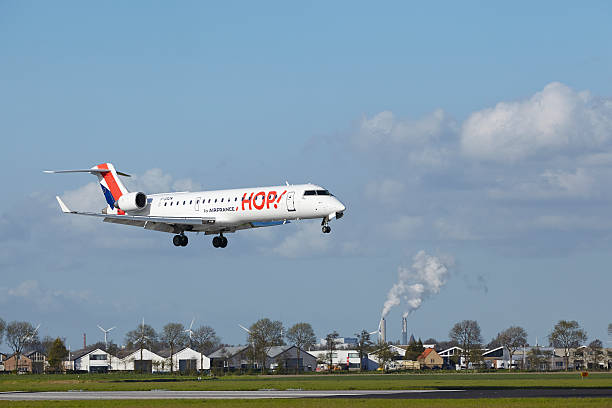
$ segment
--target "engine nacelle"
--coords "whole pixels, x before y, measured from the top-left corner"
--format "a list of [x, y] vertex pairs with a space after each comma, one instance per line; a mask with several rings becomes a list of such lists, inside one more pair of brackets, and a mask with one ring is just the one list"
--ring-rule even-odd
[[123, 194], [115, 203], [115, 207], [124, 211], [134, 211], [141, 210], [145, 208], [147, 203], [147, 197], [144, 193], [140, 192], [132, 192], [134, 193]]

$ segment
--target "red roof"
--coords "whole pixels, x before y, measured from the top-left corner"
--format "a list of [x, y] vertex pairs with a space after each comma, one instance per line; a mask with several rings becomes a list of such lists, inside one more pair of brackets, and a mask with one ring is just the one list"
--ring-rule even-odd
[[426, 348], [417, 358], [417, 360], [425, 359], [434, 349], [432, 348]]

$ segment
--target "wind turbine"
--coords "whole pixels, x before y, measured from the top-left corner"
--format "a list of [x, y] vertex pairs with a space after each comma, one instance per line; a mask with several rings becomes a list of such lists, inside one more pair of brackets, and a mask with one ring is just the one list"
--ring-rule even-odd
[[108, 349], [107, 337], [107, 333], [111, 331], [117, 327], [113, 327], [109, 329], [105, 329], [99, 325], [96, 326], [104, 333], [105, 351], [109, 350]]
[[185, 329], [184, 332], [188, 333], [189, 339], [189, 343], [191, 349], [192, 346], [192, 338], [193, 332], [192, 328], [195, 321], [195, 317], [194, 317], [191, 322], [188, 329]]

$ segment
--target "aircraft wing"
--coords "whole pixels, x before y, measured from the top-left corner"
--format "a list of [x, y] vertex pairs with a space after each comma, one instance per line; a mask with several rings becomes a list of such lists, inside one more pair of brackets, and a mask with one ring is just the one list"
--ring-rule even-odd
[[[105, 222], [137, 226], [143, 227], [147, 228], [147, 223], [173, 225], [183, 225], [200, 226], [215, 223], [215, 218], [189, 217], [160, 217], [152, 216], [130, 215], [102, 214], [103, 213], [83, 212], [73, 211], [69, 209], [59, 196], [55, 196], [63, 213], [91, 216], [103, 218]], [[152, 230], [157, 228], [148, 228]]]

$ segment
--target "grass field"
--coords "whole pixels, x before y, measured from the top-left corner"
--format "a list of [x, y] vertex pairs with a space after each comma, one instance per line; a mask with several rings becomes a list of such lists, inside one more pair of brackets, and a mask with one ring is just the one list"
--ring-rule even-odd
[[588, 378], [582, 379], [577, 372], [565, 373], [490, 373], [483, 374], [461, 373], [426, 374], [391, 374], [335, 375], [275, 376], [228, 376], [219, 378], [203, 377], [200, 381], [195, 377], [161, 375], [110, 374], [54, 375], [0, 375], [0, 391], [57, 391], [80, 390], [88, 391], [169, 390], [249, 390], [272, 389], [281, 390], [292, 389], [315, 390], [368, 390], [486, 388], [582, 388], [612, 388], [612, 373], [591, 373]]
[[242, 408], [277, 408], [281, 407], [310, 408], [347, 408], [351, 407], [366, 408], [371, 408], [383, 406], [387, 408], [411, 407], [420, 408], [458, 408], [479, 407], [530, 408], [605, 408], [612, 407], [612, 399], [589, 399], [487, 399], [443, 400], [391, 400], [369, 399], [332, 399], [252, 400], [146, 400], [128, 401], [124, 400], [96, 401], [42, 401], [30, 402], [0, 401], [0, 407], [38, 408], [45, 407], [55, 407], [78, 408], [87, 407], [98, 408], [121, 407], [139, 408], [152, 407], [182, 408], [201, 407]]

